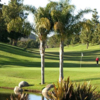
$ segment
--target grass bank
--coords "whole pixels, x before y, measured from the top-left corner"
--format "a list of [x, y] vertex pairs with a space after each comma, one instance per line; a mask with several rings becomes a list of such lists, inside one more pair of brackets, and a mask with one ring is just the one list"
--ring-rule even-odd
[[[46, 85], [51, 83], [55, 83], [58, 81], [59, 75], [59, 48], [52, 48], [46, 49], [45, 58], [45, 82], [47, 82], [43, 85], [40, 84], [41, 80], [41, 65], [40, 60], [41, 62], [40, 56], [39, 49], [35, 49], [27, 50], [27, 51], [23, 49], [5, 44], [1, 43], [0, 44], [0, 87], [10, 87], [15, 88], [13, 87], [17, 86], [20, 81], [25, 81], [29, 82], [29, 83], [34, 86], [26, 87], [29, 89], [35, 89], [40, 90]], [[94, 46], [90, 46], [88, 50], [87, 50], [85, 45], [74, 45], [76, 46], [71, 46], [67, 47], [67, 45], [64, 50], [65, 51], [64, 56], [64, 76], [66, 80], [68, 76], [70, 77], [71, 81], [75, 82], [79, 82], [90, 81], [93, 86], [97, 87], [97, 90], [100, 91], [100, 85], [99, 87], [100, 81], [100, 64], [98, 67], [96, 64], [95, 59], [97, 56], [100, 57], [100, 49], [99, 45]], [[80, 63], [81, 57], [81, 52], [83, 52], [83, 55], [82, 60]], [[80, 64], [81, 62], [81, 66], [80, 68]], [[0, 92], [2, 92], [1, 90]]]

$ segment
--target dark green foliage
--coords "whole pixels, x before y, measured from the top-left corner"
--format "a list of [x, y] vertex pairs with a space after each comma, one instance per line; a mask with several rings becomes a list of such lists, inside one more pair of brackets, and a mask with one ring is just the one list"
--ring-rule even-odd
[[94, 9], [93, 12], [92, 17], [92, 21], [93, 25], [97, 25], [99, 22], [99, 18], [98, 13], [96, 9]]
[[9, 42], [8, 37], [8, 32], [5, 30], [0, 30], [0, 42], [4, 42], [5, 43]]
[[62, 81], [57, 83], [57, 87], [55, 86], [54, 85], [54, 89], [51, 93], [50, 91], [49, 93], [51, 100], [100, 100], [99, 97], [100, 99], [100, 94], [96, 92], [95, 93], [95, 88], [92, 87], [94, 86], [91, 86], [89, 82], [87, 82], [89, 83], [85, 82], [82, 84], [81, 85], [79, 84], [74, 83], [70, 82], [69, 78], [65, 81], [66, 80], [62, 80]]
[[30, 40], [26, 41], [19, 41], [17, 45], [18, 47], [27, 48], [39, 48], [39, 43], [34, 40]]
[[92, 19], [92, 26], [93, 24], [92, 33], [92, 44], [97, 43], [98, 43], [99, 39], [98, 37], [99, 33], [99, 18], [98, 13], [96, 9], [93, 10]]
[[90, 20], [86, 20], [84, 21], [85, 23], [84, 22], [83, 26], [81, 30], [80, 38], [81, 42], [87, 44], [87, 50], [90, 42], [91, 42], [92, 36], [92, 28], [93, 28], [92, 24]]

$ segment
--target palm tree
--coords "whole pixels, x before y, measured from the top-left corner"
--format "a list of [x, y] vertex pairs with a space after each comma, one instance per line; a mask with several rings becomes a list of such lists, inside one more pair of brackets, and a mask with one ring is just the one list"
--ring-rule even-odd
[[58, 37], [59, 35], [60, 41], [60, 50], [59, 54], [60, 62], [59, 66], [60, 64], [59, 68], [60, 66], [59, 72], [60, 72], [59, 76], [59, 80], [60, 82], [62, 78], [63, 80], [63, 63], [64, 47], [64, 41], [67, 36], [68, 39], [69, 35], [71, 35], [76, 31], [78, 30], [79, 24], [79, 19], [82, 17], [83, 13], [86, 13], [90, 11], [91, 10], [87, 10], [81, 11], [75, 16], [74, 17], [72, 11], [74, 10], [74, 6], [69, 4], [69, 0], [64, 0], [66, 1], [63, 1], [57, 4], [59, 5], [56, 5], [55, 10], [54, 8], [51, 12], [51, 16], [54, 23], [54, 29], [57, 33]]
[[41, 62], [41, 84], [44, 84], [45, 80], [44, 82], [44, 64], [45, 50], [45, 44], [47, 37], [47, 33], [48, 35], [51, 27], [50, 20], [48, 19], [49, 17], [47, 10], [44, 8], [40, 7], [40, 9], [39, 7], [35, 14], [35, 32], [38, 36], [40, 41], [40, 48]]

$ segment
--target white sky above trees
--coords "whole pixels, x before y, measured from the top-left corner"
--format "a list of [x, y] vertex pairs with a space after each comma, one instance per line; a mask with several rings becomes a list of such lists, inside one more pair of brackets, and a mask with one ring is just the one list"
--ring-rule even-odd
[[[96, 8], [98, 12], [99, 17], [100, 15], [100, 0], [71, 0], [71, 4], [75, 5], [76, 7], [75, 13], [76, 13], [82, 9], [83, 11], [86, 7], [87, 8], [95, 9]], [[27, 5], [25, 4], [30, 5], [32, 5], [36, 7], [37, 9], [39, 6], [43, 7], [47, 6], [46, 5], [49, 1], [50, 0], [24, 0], [24, 4]], [[31, 13], [28, 18], [30, 22], [33, 22], [33, 17]], [[86, 17], [84, 18], [86, 18], [90, 19], [92, 16], [92, 14], [88, 14], [84, 16]], [[2, 3], [6, 3], [7, 4], [9, 0], [1, 0]], [[51, 0], [51, 1], [55, 1], [59, 2], [59, 0]]]

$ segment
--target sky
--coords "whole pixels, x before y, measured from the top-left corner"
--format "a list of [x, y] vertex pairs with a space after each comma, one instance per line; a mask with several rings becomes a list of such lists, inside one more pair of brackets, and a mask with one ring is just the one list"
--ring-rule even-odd
[[[79, 11], [83, 9], [84, 10], [86, 8], [95, 9], [96, 8], [98, 12], [99, 17], [100, 15], [100, 9], [99, 11], [100, 7], [100, 0], [71, 0], [70, 4], [76, 5], [74, 6], [76, 7], [75, 14]], [[45, 7], [48, 2], [49, 4], [49, 1], [47, 0], [24, 0], [24, 4], [27, 5], [25, 4], [30, 5], [32, 5], [36, 7], [37, 8], [41, 6], [41, 7]], [[88, 14], [84, 16], [86, 17], [84, 18], [86, 18], [90, 19], [92, 16], [92, 14]], [[33, 20], [33, 16], [30, 14], [28, 18], [31, 22]], [[9, 0], [1, 0], [2, 3], [6, 3], [7, 4]], [[59, 0], [52, 0], [50, 1], [55, 1], [59, 2]]]

